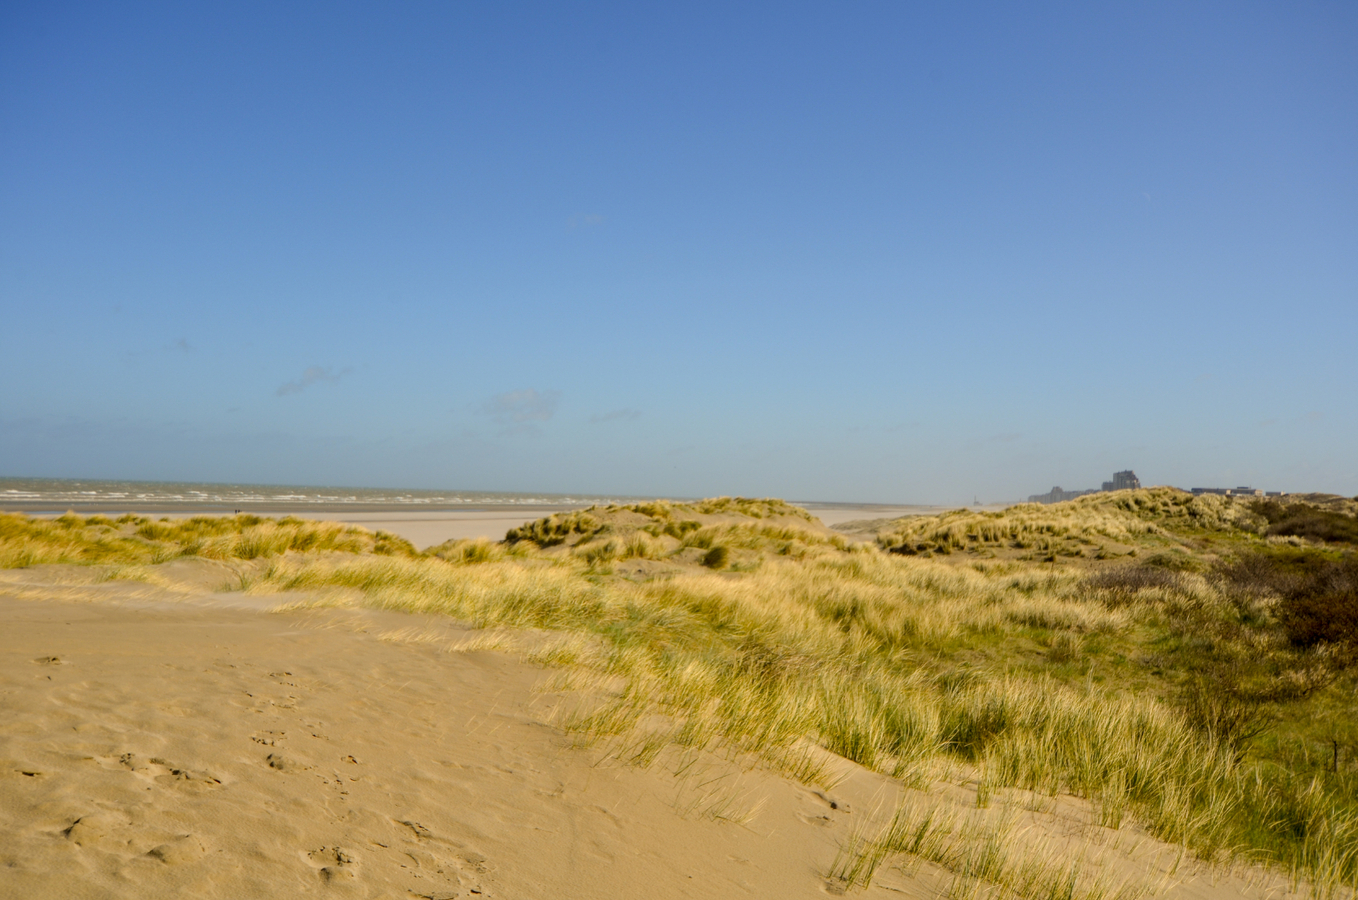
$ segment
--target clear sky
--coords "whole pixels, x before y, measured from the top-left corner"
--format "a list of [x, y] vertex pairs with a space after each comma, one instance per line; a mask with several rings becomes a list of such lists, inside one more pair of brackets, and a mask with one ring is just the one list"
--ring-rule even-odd
[[1174, 3], [372, 3], [88, 4], [13, 2], [0, 5], [0, 475], [216, 481], [947, 503], [1092, 487], [1129, 466], [1147, 483], [1358, 492], [1358, 6], [1350, 2]]

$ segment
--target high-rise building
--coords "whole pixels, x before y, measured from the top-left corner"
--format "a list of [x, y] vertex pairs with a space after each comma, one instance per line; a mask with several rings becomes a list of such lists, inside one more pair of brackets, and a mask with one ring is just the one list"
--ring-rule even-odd
[[[1054, 487], [1048, 494], [1029, 495], [1029, 502], [1034, 502], [1047, 504], [1066, 501], [1097, 492], [1093, 490], [1064, 491], [1059, 487]], [[1101, 490], [1106, 492], [1111, 491], [1129, 489], [1137, 489], [1141, 487], [1140, 481], [1131, 469], [1114, 473], [1113, 480], [1103, 482]]]
[[1114, 473], [1112, 482], [1103, 482], [1102, 487], [1102, 491], [1110, 491], [1128, 489], [1139, 489], [1142, 485], [1132, 469]]

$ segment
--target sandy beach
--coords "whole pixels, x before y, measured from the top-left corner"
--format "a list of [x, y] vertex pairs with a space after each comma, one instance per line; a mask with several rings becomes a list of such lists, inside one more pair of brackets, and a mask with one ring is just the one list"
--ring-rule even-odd
[[[891, 800], [887, 780], [860, 771], [829, 795], [706, 753], [687, 761], [687, 775], [625, 766], [573, 745], [550, 721], [560, 696], [542, 690], [548, 673], [496, 651], [447, 652], [472, 634], [446, 620], [367, 611], [271, 613], [207, 595], [194, 601], [144, 587], [48, 587], [49, 601], [11, 579], [0, 595], [0, 684], [6, 727], [0, 741], [0, 894], [9, 897], [384, 897], [623, 898], [825, 895], [824, 870], [862, 811]], [[902, 885], [888, 877], [868, 895], [899, 896]]]
[[[341, 522], [398, 535], [422, 550], [449, 540], [483, 538], [494, 541], [502, 540], [508, 530], [550, 514], [585, 508], [591, 504], [584, 502], [563, 503], [537, 502], [464, 504], [457, 505], [380, 503], [240, 501], [234, 504], [162, 500], [135, 502], [107, 500], [84, 501], [63, 496], [58, 504], [46, 499], [0, 498], [0, 511], [21, 512], [50, 518], [70, 510], [82, 515], [99, 514], [114, 516], [129, 513], [174, 519], [203, 515], [218, 516], [241, 512], [272, 518], [289, 516], [318, 521]], [[951, 508], [924, 505], [811, 502], [801, 504], [831, 528], [849, 522], [883, 520], [908, 515], [931, 515]]]

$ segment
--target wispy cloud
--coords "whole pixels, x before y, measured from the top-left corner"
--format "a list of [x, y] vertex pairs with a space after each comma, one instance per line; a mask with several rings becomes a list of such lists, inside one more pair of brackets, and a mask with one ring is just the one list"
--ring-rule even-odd
[[195, 348], [185, 337], [181, 337], [171, 343], [162, 345], [159, 347], [125, 351], [124, 360], [135, 365], [141, 362], [162, 358], [168, 354], [191, 354], [195, 352]]
[[281, 397], [300, 392], [316, 383], [336, 383], [344, 376], [352, 372], [352, 368], [345, 368], [337, 372], [333, 371], [330, 367], [312, 366], [306, 368], [299, 379], [283, 384], [277, 388], [276, 395]]
[[539, 391], [530, 388], [496, 395], [482, 406], [482, 413], [504, 424], [521, 424], [551, 420], [561, 397], [560, 391], [550, 390]]
[[634, 421], [642, 416], [642, 411], [631, 408], [625, 408], [604, 413], [591, 415], [588, 420], [590, 424], [597, 424], [611, 422], [625, 422]]

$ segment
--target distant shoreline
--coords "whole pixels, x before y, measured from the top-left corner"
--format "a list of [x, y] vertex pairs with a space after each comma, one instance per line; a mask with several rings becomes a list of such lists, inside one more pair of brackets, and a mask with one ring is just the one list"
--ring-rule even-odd
[[[232, 515], [238, 512], [266, 517], [296, 516], [307, 519], [334, 521], [397, 534], [421, 548], [460, 538], [502, 539], [505, 532], [526, 522], [556, 513], [599, 505], [645, 502], [660, 498], [477, 492], [446, 492], [357, 488], [242, 485], [172, 482], [130, 482], [42, 479], [0, 479], [0, 511], [40, 516], [58, 516], [67, 512], [114, 515], [131, 514], [173, 518]], [[789, 500], [833, 527], [847, 522], [893, 519], [901, 516], [938, 514], [958, 506]], [[683, 503], [688, 498], [664, 498]]]
[[[238, 511], [264, 515], [306, 514], [310, 515], [481, 512], [577, 509], [596, 505], [640, 503], [660, 499], [683, 503], [700, 498], [568, 493], [510, 492], [252, 484], [240, 483], [134, 481], [83, 479], [0, 478], [0, 511], [58, 515], [69, 510], [84, 513], [110, 513], [115, 512], [230, 515]], [[966, 504], [949, 505], [784, 499], [810, 510], [857, 510], [874, 517], [896, 510], [935, 511], [958, 508]]]

